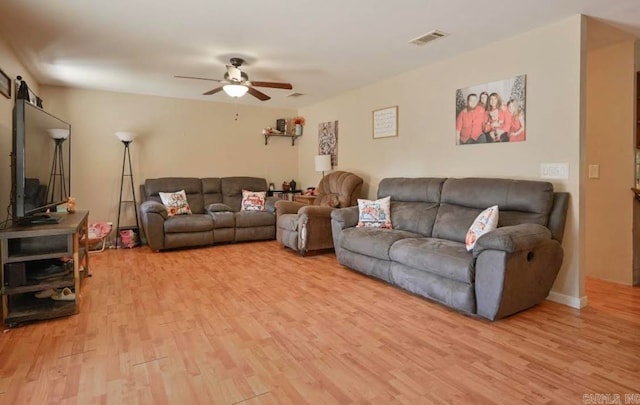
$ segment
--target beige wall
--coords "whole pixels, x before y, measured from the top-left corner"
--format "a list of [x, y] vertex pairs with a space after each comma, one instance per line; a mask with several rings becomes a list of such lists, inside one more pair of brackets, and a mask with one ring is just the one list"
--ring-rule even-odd
[[[587, 87], [586, 98], [587, 107], [586, 122], [586, 164], [599, 166], [600, 178], [587, 178], [585, 185], [585, 227], [586, 231], [584, 268], [587, 275], [624, 284], [631, 284], [633, 273], [633, 196], [629, 189], [634, 186], [634, 167], [635, 151], [634, 140], [635, 90], [635, 42], [634, 38], [614, 28], [592, 19], [588, 19]], [[605, 44], [601, 38], [610, 38]]]
[[[457, 177], [478, 176], [538, 179], [542, 162], [567, 162], [570, 167], [569, 180], [554, 181], [555, 189], [570, 192], [572, 196], [564, 242], [565, 254], [564, 264], [554, 286], [555, 299], [577, 306], [584, 294], [580, 271], [580, 204], [581, 128], [582, 16], [575, 16], [561, 21], [353, 91], [300, 110], [307, 120], [306, 134], [300, 143], [299, 166], [300, 176], [304, 184], [316, 184], [320, 176], [313, 168], [313, 157], [317, 152], [317, 136], [313, 136], [319, 122], [339, 120], [339, 169], [356, 172], [365, 178], [367, 196], [375, 197], [380, 178], [396, 176], [444, 176]], [[527, 141], [513, 144], [457, 146], [455, 142], [455, 90], [460, 88], [519, 75], [527, 74]], [[392, 105], [399, 105], [399, 137], [372, 140], [372, 110]]]
[[[297, 177], [297, 146], [292, 147], [289, 139], [273, 137], [265, 147], [261, 130], [266, 126], [274, 126], [276, 118], [295, 116], [294, 110], [246, 106], [229, 103], [208, 102], [77, 89], [43, 86], [42, 92], [50, 112], [70, 122], [72, 126], [72, 195], [77, 198], [79, 208], [91, 210], [90, 220], [116, 221], [124, 145], [113, 135], [115, 131], [126, 130], [140, 133], [130, 147], [135, 183], [140, 184], [147, 178], [170, 176], [219, 177], [244, 175], [263, 177], [277, 184]], [[239, 115], [235, 121], [236, 111]]]
[[[4, 95], [0, 95], [0, 166], [2, 169], [0, 171], [0, 221], [4, 221], [6, 214], [6, 208], [10, 201], [11, 183], [10, 154], [12, 151], [12, 145], [13, 109], [15, 101], [15, 87], [12, 87], [11, 99], [4, 98]], [[34, 92], [39, 93], [39, 86], [28, 71], [18, 60], [15, 54], [6, 43], [3, 38], [0, 38], [0, 69], [13, 80], [20, 74], [27, 82], [29, 86]]]

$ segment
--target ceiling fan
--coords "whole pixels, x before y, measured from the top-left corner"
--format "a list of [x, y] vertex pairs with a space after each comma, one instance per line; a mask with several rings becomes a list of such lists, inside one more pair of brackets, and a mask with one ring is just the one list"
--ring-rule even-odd
[[218, 82], [223, 85], [206, 92], [202, 95], [212, 95], [224, 90], [225, 93], [232, 97], [241, 97], [247, 92], [262, 101], [270, 100], [269, 96], [258, 90], [254, 87], [262, 87], [282, 89], [294, 89], [290, 83], [283, 83], [259, 81], [249, 81], [247, 73], [243, 72], [240, 67], [245, 61], [240, 58], [230, 58], [230, 65], [226, 65], [227, 70], [222, 80], [197, 77], [175, 75], [176, 78], [203, 80]]

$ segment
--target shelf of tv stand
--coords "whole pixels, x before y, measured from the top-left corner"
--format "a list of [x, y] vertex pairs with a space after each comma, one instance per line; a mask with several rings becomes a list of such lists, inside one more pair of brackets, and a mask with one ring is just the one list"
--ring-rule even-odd
[[[60, 223], [23, 226], [17, 225], [0, 231], [0, 290], [2, 297], [2, 319], [5, 325], [11, 326], [28, 321], [48, 319], [78, 313], [80, 306], [80, 292], [81, 282], [89, 273], [88, 238], [83, 238], [88, 232], [88, 211], [61, 214]], [[45, 259], [64, 258], [73, 258], [73, 271], [59, 279], [37, 281], [29, 280], [27, 263]], [[49, 298], [43, 299], [36, 298], [33, 293], [38, 291], [68, 287], [75, 291], [76, 299], [71, 301], [56, 301]], [[5, 264], [24, 263], [25, 278], [29, 281], [25, 284], [11, 287], [6, 279], [8, 273]]]
[[265, 140], [265, 145], [269, 144], [268, 143], [268, 139], [271, 137], [282, 137], [291, 138], [291, 145], [294, 146], [295, 144], [295, 140], [303, 135], [297, 135], [277, 134], [264, 134]]

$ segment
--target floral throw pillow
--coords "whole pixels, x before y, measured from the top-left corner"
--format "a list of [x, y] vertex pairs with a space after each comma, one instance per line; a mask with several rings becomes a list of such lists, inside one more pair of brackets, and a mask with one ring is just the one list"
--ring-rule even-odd
[[497, 228], [499, 213], [498, 205], [495, 205], [486, 209], [477, 216], [466, 234], [465, 242], [467, 251], [471, 251], [474, 247], [478, 238], [483, 235]]
[[187, 200], [185, 190], [181, 190], [177, 192], [171, 193], [158, 192], [163, 204], [167, 209], [168, 213], [168, 216], [184, 215], [188, 215], [192, 214], [190, 207]]
[[359, 217], [357, 227], [370, 227], [392, 229], [392, 225], [390, 211], [390, 196], [375, 201], [362, 199], [358, 199]]
[[242, 190], [242, 194], [241, 211], [265, 211], [266, 192], [255, 192], [246, 190]]

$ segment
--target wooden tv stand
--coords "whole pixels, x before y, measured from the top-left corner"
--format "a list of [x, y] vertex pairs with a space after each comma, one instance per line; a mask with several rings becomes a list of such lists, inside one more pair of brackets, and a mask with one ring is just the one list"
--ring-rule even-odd
[[[78, 211], [73, 213], [56, 213], [61, 217], [58, 223], [23, 226], [17, 225], [0, 230], [0, 265], [2, 305], [2, 322], [9, 327], [26, 322], [47, 319], [79, 313], [81, 284], [82, 279], [89, 274], [88, 235], [88, 211]], [[73, 272], [59, 278], [39, 281], [28, 278], [29, 267], [40, 260], [57, 259], [66, 257], [73, 258]], [[56, 301], [50, 298], [37, 298], [33, 295], [39, 291], [50, 289], [60, 289], [69, 286], [75, 293], [76, 299], [72, 301]], [[25, 277], [15, 277], [20, 274], [24, 265]]]

